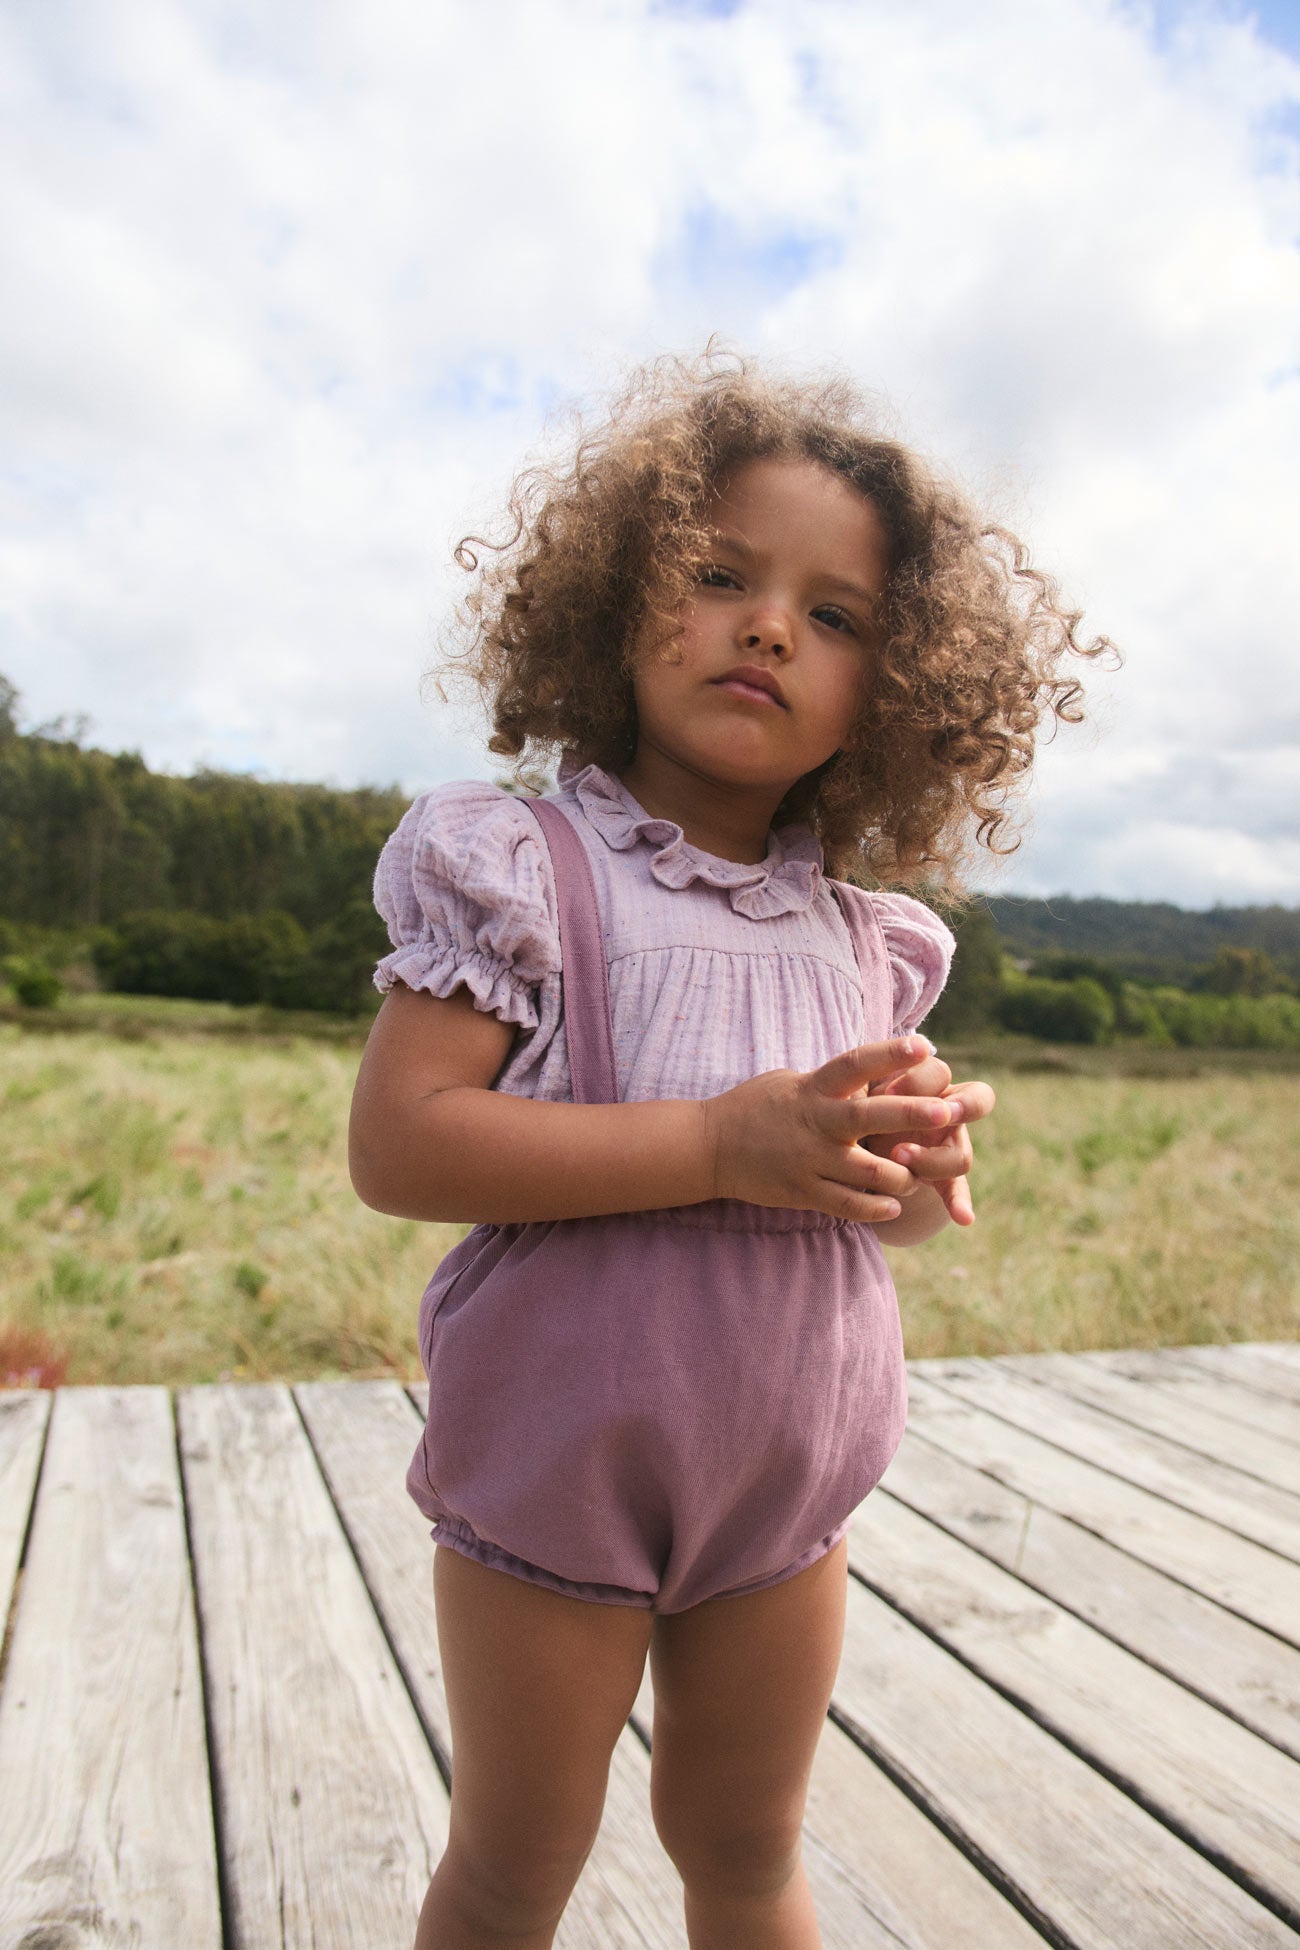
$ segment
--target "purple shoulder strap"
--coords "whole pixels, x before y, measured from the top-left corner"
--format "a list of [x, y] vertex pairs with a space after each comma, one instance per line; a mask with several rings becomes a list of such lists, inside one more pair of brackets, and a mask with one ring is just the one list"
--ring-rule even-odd
[[565, 1030], [574, 1101], [578, 1103], [611, 1103], [619, 1101], [608, 987], [608, 973], [599, 906], [591, 866], [583, 845], [567, 817], [552, 800], [525, 797], [522, 801], [538, 820], [551, 855], [558, 903]]
[[865, 1042], [884, 1041], [893, 1035], [893, 1004], [892, 983], [883, 931], [874, 904], [863, 890], [827, 877], [827, 883], [838, 903], [853, 943], [862, 982]]

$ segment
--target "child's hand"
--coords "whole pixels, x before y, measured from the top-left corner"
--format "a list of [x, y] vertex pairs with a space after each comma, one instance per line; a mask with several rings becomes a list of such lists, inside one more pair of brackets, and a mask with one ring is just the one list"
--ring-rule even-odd
[[[900, 1140], [932, 1137], [963, 1113], [963, 1102], [942, 1102], [937, 1096], [868, 1089], [874, 1083], [886, 1084], [930, 1058], [925, 1039], [906, 1037], [850, 1050], [811, 1073], [772, 1070], [707, 1101], [703, 1107], [714, 1166], [714, 1195], [769, 1206], [808, 1209], [863, 1223], [883, 1223], [900, 1215], [900, 1199], [916, 1188], [918, 1177], [892, 1155]], [[863, 1149], [858, 1139], [875, 1138], [882, 1148]]]
[[953, 1222], [963, 1226], [975, 1223], [967, 1175], [974, 1161], [967, 1125], [990, 1114], [996, 1102], [991, 1086], [977, 1081], [953, 1086], [951, 1069], [934, 1053], [901, 1075], [873, 1085], [872, 1095], [923, 1095], [961, 1104], [961, 1124], [954, 1130], [916, 1134], [901, 1144], [884, 1135], [865, 1140], [870, 1149], [907, 1167], [916, 1179], [933, 1184]]

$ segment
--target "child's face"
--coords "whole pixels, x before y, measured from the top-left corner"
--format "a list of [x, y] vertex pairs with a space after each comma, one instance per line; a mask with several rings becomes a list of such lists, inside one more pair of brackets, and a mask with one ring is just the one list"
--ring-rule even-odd
[[[874, 610], [888, 574], [888, 537], [873, 505], [838, 475], [803, 460], [763, 459], [747, 463], [734, 474], [714, 503], [715, 550], [695, 596], [685, 605], [669, 663], [644, 650], [634, 676], [640, 764], [651, 750], [659, 761], [717, 783], [773, 793], [773, 809], [790, 785], [839, 751], [853, 723], [870, 663]], [[754, 681], [771, 680], [777, 696]]]

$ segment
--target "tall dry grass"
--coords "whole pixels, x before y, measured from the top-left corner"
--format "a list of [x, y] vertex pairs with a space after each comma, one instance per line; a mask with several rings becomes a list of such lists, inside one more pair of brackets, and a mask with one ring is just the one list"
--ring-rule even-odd
[[364, 1208], [350, 1191], [345, 1162], [345, 1119], [359, 1051], [302, 1040], [278, 1047], [177, 1036], [131, 1043], [91, 1034], [69, 1039], [0, 1029], [0, 1310], [12, 1329], [42, 1332], [69, 1357], [69, 1381], [161, 1381], [420, 1372], [412, 1341], [415, 1304], [428, 1276], [461, 1229], [387, 1219]]
[[[131, 1043], [93, 1033], [64, 1037], [0, 1026], [0, 1370], [6, 1344], [66, 1362], [69, 1381], [189, 1381], [226, 1377], [419, 1374], [413, 1336], [417, 1300], [431, 1270], [462, 1229], [387, 1219], [362, 1208], [348, 1185], [343, 1137], [358, 1048], [300, 1039], [274, 1044], [171, 1034]], [[1296, 1077], [1260, 1071], [1136, 1079], [1102, 1074], [1002, 1075], [982, 1065], [1001, 1093], [998, 1115], [977, 1133], [977, 1227], [892, 1256], [910, 1356], [1297, 1337], [1300, 1332], [1300, 1162], [1295, 1141]]]
[[975, 1133], [977, 1225], [965, 1234], [951, 1227], [924, 1248], [892, 1255], [909, 1357], [1300, 1338], [1300, 1149], [1296, 1142], [1298, 1079], [1292, 1074], [1206, 1072], [1137, 1079], [1123, 1076], [992, 1073], [1000, 1102], [995, 1117]]

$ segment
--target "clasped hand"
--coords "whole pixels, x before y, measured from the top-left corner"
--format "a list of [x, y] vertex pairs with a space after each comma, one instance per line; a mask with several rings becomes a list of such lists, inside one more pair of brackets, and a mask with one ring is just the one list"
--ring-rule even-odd
[[932, 1184], [954, 1222], [967, 1226], [975, 1220], [966, 1177], [973, 1161], [967, 1125], [988, 1115], [995, 1104], [991, 1087], [979, 1081], [953, 1085], [951, 1072], [922, 1037], [912, 1036], [851, 1049], [812, 1072], [769, 1071], [707, 1101], [703, 1106], [714, 1169], [714, 1195], [768, 1206], [812, 1209], [857, 1222], [886, 1224], [901, 1214], [901, 1203], [923, 1183]]

